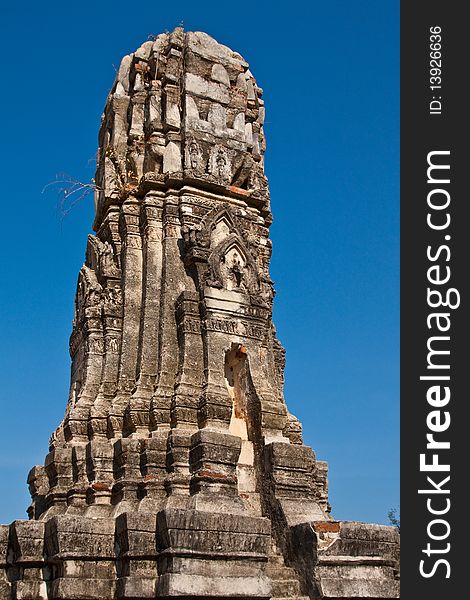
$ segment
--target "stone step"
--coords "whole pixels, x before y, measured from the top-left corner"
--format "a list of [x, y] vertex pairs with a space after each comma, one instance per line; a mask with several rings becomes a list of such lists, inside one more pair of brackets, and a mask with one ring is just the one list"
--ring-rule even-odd
[[294, 579], [282, 580], [277, 580], [273, 579], [272, 582], [272, 598], [294, 598], [299, 596], [300, 592], [300, 586], [298, 581]]
[[268, 563], [265, 569], [265, 574], [273, 580], [286, 580], [295, 579], [296, 575], [293, 569], [284, 565], [274, 565]]

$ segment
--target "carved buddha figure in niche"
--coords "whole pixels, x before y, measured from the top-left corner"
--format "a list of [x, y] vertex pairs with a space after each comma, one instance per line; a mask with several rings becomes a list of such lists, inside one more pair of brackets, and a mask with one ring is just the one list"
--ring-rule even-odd
[[201, 170], [202, 164], [201, 166], [202, 158], [201, 151], [197, 142], [193, 140], [190, 144], [189, 147], [190, 167], [195, 171]]

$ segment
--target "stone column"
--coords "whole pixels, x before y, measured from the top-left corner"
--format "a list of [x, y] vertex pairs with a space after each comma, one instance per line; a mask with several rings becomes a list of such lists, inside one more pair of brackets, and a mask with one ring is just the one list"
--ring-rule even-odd
[[123, 311], [123, 327], [119, 373], [118, 390], [109, 411], [108, 424], [109, 434], [113, 437], [121, 437], [123, 428], [124, 412], [131, 394], [136, 382], [136, 375], [140, 329], [142, 294], [142, 242], [139, 225], [139, 216], [140, 208], [136, 199], [131, 197], [122, 206], [121, 221], [123, 245], [122, 252]]
[[169, 473], [166, 478], [165, 485], [168, 495], [165, 505], [167, 507], [185, 508], [189, 506], [190, 481], [191, 477], [189, 462], [189, 456], [191, 444], [191, 436], [194, 431], [178, 428], [171, 428], [168, 436], [167, 455], [167, 462]]
[[178, 331], [179, 349], [178, 373], [174, 394], [171, 405], [171, 423], [173, 427], [193, 428], [197, 426], [198, 420], [198, 405], [202, 389], [202, 378], [204, 361], [200, 314], [199, 313], [199, 295], [195, 292], [183, 292], [179, 297], [176, 304], [176, 314]]
[[117, 560], [116, 564], [117, 580], [117, 598], [125, 600], [150, 598], [155, 599], [156, 595], [157, 567], [156, 561], [157, 557], [156, 540], [156, 514], [133, 513], [125, 512], [116, 518], [116, 536]]
[[144, 200], [141, 217], [143, 222], [143, 316], [139, 351], [138, 378], [137, 387], [129, 401], [125, 418], [125, 432], [143, 436], [148, 435], [150, 408], [150, 404], [154, 389], [156, 377], [159, 352], [158, 339], [158, 327], [160, 312], [160, 302], [162, 279], [162, 198], [155, 192], [147, 194]]
[[142, 478], [140, 470], [140, 440], [132, 438], [120, 438], [114, 444], [113, 473], [115, 482], [113, 486], [112, 495], [112, 502], [116, 507], [114, 513], [115, 515], [126, 511], [137, 512], [138, 508], [140, 502], [138, 498], [138, 489]]
[[314, 476], [316, 459], [313, 450], [309, 447], [301, 445], [279, 442], [273, 442], [265, 445], [265, 465], [266, 471], [265, 475], [269, 480], [269, 493], [268, 504], [276, 511], [280, 508], [285, 522], [289, 527], [304, 522], [319, 520], [329, 520], [318, 502]]
[[81, 300], [85, 303], [81, 308], [80, 317], [82, 321], [76, 325], [82, 329], [81, 343], [82, 347], [82, 363], [79, 368], [81, 372], [79, 389], [73, 391], [73, 396], [70, 400], [67, 416], [64, 421], [64, 432], [66, 441], [83, 442], [88, 442], [88, 421], [91, 408], [98, 393], [101, 381], [102, 367], [104, 351], [103, 326], [101, 317], [102, 303], [102, 287], [96, 279], [96, 274], [86, 266], [83, 266], [78, 280], [85, 288], [85, 297]]
[[[282, 435], [287, 423], [287, 411], [286, 406], [276, 389], [274, 369], [269, 368], [272, 361], [271, 350], [262, 342], [258, 342], [250, 353], [249, 358], [250, 370], [253, 375], [253, 384], [260, 402], [261, 412], [261, 423], [263, 435], [268, 443], [273, 440], [286, 441], [288, 440]], [[255, 327], [260, 325], [255, 323]]]
[[106, 286], [103, 292], [103, 305], [102, 312], [103, 318], [104, 352], [102, 374], [100, 390], [93, 406], [90, 411], [89, 435], [92, 439], [98, 437], [107, 438], [107, 419], [112, 400], [116, 393], [117, 388], [121, 347], [123, 300], [120, 263], [121, 239], [119, 231], [119, 208], [111, 204], [96, 237], [108, 242], [114, 250], [112, 268], [108, 268], [106, 274]]
[[241, 449], [241, 440], [238, 436], [202, 428], [191, 436], [191, 447], [189, 459], [192, 477], [191, 482], [192, 505], [199, 510], [211, 512], [244, 513], [244, 507], [238, 494], [236, 469]]
[[45, 468], [49, 481], [49, 491], [46, 497], [47, 517], [54, 515], [64, 513], [67, 508], [67, 493], [73, 482], [72, 475], [72, 447], [66, 448], [55, 448], [46, 455]]
[[[10, 525], [9, 560], [14, 567], [10, 567], [10, 578], [12, 582], [12, 598], [22, 599], [48, 600], [47, 586], [44, 580], [43, 571], [46, 565], [44, 557], [44, 521], [27, 521], [17, 520]], [[9, 595], [5, 594], [0, 597], [7, 599]], [[2, 584], [0, 579], [0, 592], [2, 589]]]
[[67, 495], [67, 503], [68, 505], [67, 514], [84, 514], [87, 505], [86, 500], [89, 487], [89, 482], [87, 474], [87, 470], [86, 447], [82, 445], [73, 447], [72, 452], [72, 462], [73, 486], [69, 491]]
[[48, 584], [48, 593], [50, 599], [83, 599], [98, 600], [115, 597], [116, 580], [114, 547], [115, 543], [115, 524], [113, 519], [91, 519], [74, 515], [61, 515], [48, 520], [45, 525], [45, 551], [51, 564], [53, 564], [52, 576]]
[[154, 432], [153, 437], [141, 440], [141, 454], [140, 461], [143, 478], [141, 488], [144, 495], [139, 508], [142, 512], [156, 512], [161, 509], [166, 498], [165, 481], [167, 474], [167, 445], [168, 439], [167, 430], [161, 430]]
[[116, 393], [119, 365], [122, 331], [122, 293], [120, 282], [111, 281], [104, 292], [103, 313], [104, 339], [105, 352], [103, 366], [103, 372], [100, 390], [93, 406], [90, 411], [89, 433], [92, 438], [100, 437], [107, 438], [107, 425], [108, 413], [112, 400]]
[[87, 471], [90, 487], [87, 494], [87, 502], [89, 505], [86, 512], [86, 516], [93, 517], [104, 517], [110, 515], [112, 509], [111, 505], [112, 487], [114, 479], [113, 466], [113, 460], [114, 456], [113, 447], [108, 440], [97, 439], [88, 443], [86, 449]]
[[216, 312], [209, 310], [205, 307], [203, 314], [204, 348], [204, 367], [205, 381], [199, 405], [199, 423], [201, 427], [209, 427], [221, 430], [229, 429], [232, 412], [232, 400], [229, 395], [225, 384], [224, 369], [226, 352], [230, 349], [231, 341], [239, 341], [237, 322], [232, 319], [223, 318]]
[[180, 225], [178, 214], [178, 198], [172, 194], [166, 197], [163, 212], [163, 252], [162, 281], [160, 309], [160, 326], [158, 340], [159, 355], [158, 366], [158, 379], [156, 389], [151, 402], [152, 431], [158, 427], [169, 427], [170, 419], [170, 406], [176, 378], [177, 364], [175, 359], [178, 355], [178, 344], [175, 311], [176, 301], [179, 295], [186, 287], [186, 277], [180, 255], [179, 242], [181, 238]]

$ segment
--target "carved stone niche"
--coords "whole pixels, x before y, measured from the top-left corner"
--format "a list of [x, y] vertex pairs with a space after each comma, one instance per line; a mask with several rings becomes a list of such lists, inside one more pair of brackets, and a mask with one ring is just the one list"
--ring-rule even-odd
[[210, 212], [204, 218], [199, 227], [186, 227], [183, 231], [186, 254], [186, 262], [195, 264], [197, 269], [200, 287], [208, 286], [232, 291], [242, 292], [258, 297], [264, 289], [258, 272], [258, 268], [249, 248], [249, 244], [244, 235], [230, 207], [226, 206]]
[[195, 138], [191, 138], [186, 142], [185, 149], [185, 168], [190, 171], [195, 175], [200, 175], [204, 174], [206, 165], [206, 160], [204, 157], [203, 150], [201, 146]]
[[231, 183], [232, 175], [232, 160], [224, 146], [216, 145], [212, 147], [209, 159], [208, 169], [210, 173], [218, 183], [228, 185]]
[[229, 235], [224, 239], [214, 248], [209, 257], [209, 278], [206, 283], [214, 287], [221, 287], [229, 291], [236, 291], [248, 293], [255, 293], [259, 291], [259, 280], [255, 264], [242, 240], [235, 233]]

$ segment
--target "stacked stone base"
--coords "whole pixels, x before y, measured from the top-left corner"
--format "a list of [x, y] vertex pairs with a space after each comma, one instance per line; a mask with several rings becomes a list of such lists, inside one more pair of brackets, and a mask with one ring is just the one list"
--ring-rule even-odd
[[[316, 460], [314, 452], [304, 445], [278, 441], [263, 445], [260, 481], [257, 494], [246, 493], [246, 482], [238, 481], [236, 474], [247, 467], [238, 463], [241, 449], [240, 439], [230, 434], [206, 430], [193, 433], [173, 430], [169, 438], [167, 459], [173, 466], [171, 472], [149, 478], [141, 473], [137, 462], [139, 442], [131, 437], [114, 442], [115, 474], [121, 476], [111, 486], [89, 481], [87, 489], [81, 487], [79, 503], [77, 493], [63, 495], [59, 482], [43, 500], [45, 510], [39, 519], [19, 520], [0, 528], [0, 600], [140, 600], [152, 598], [192, 599], [205, 598], [213, 600], [234, 598], [310, 600], [365, 598], [398, 598], [399, 535], [396, 528], [332, 520], [328, 513], [325, 463]], [[156, 443], [143, 445], [147, 453], [152, 446], [156, 453], [164, 454], [159, 439]], [[36, 498], [29, 513], [34, 514], [37, 509]], [[57, 465], [51, 471], [66, 475]]]
[[53, 517], [46, 521], [14, 521], [9, 528], [3, 525], [1, 532], [3, 567], [0, 589], [2, 600], [93, 600], [202, 597], [215, 598], [245, 597], [266, 599], [271, 597], [271, 583], [263, 571], [267, 561], [271, 538], [270, 520], [242, 515], [217, 515], [193, 510], [170, 509], [160, 511], [157, 515], [122, 513], [116, 520], [63, 515]]
[[303, 523], [290, 528], [292, 554], [286, 558], [273, 540], [270, 520], [241, 514], [217, 514], [200, 511], [168, 508], [156, 513], [122, 513], [116, 519], [61, 515], [52, 517], [46, 521], [17, 521], [0, 529], [1, 556], [0, 595], [1, 600], [141, 600], [151, 598], [235, 598], [319, 600], [399, 598], [398, 562], [399, 558], [398, 534], [395, 528], [351, 522], [324, 521]]

